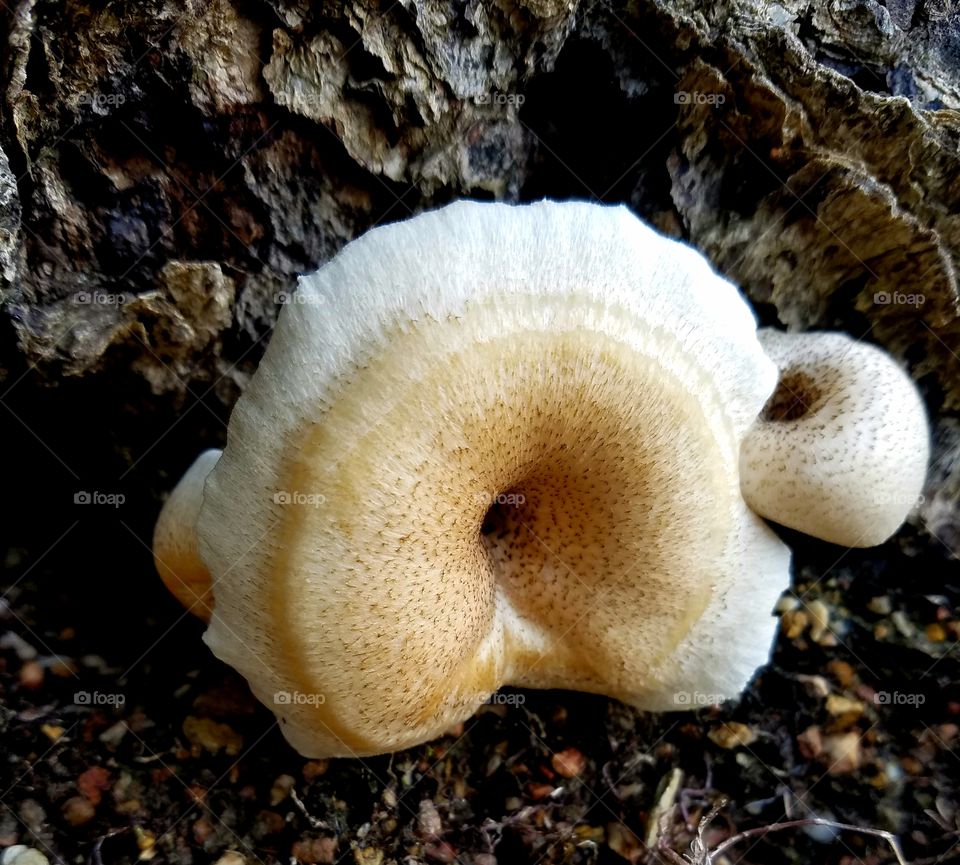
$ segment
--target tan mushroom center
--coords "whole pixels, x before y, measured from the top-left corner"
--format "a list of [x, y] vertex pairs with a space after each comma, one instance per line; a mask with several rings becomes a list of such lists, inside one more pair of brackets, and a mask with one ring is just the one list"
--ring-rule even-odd
[[[532, 326], [490, 340], [492, 307], [475, 303], [454, 321], [419, 320], [362, 360], [336, 400], [290, 449], [285, 487], [320, 502], [283, 509], [268, 601], [278, 622], [279, 648], [303, 691], [343, 695], [345, 675], [363, 685], [317, 709], [335, 732], [382, 718], [386, 704], [395, 715], [398, 734], [430, 724], [454, 703], [475, 708], [477, 696], [507, 683], [544, 682], [543, 669], [554, 670], [558, 684], [637, 698], [620, 683], [642, 681], [687, 633], [709, 602], [716, 564], [734, 553], [733, 517], [738, 494], [722, 411], [704, 412], [711, 394], [689, 394], [655, 353], [642, 353], [618, 337], [642, 326], [620, 310], [540, 298], [520, 298]], [[332, 608], [337, 627], [317, 632], [317, 609]], [[535, 327], [549, 304], [556, 305], [549, 331]], [[410, 685], [401, 695], [394, 686], [398, 670]], [[595, 332], [581, 326], [592, 315], [604, 326]], [[308, 680], [307, 670], [324, 670], [324, 681]]]

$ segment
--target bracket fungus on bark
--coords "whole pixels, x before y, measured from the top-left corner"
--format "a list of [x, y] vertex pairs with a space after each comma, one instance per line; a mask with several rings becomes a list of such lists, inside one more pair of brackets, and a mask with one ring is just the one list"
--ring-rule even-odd
[[[767, 657], [777, 623], [770, 611], [789, 582], [789, 550], [742, 498], [741, 446], [777, 384], [777, 369], [759, 344], [752, 312], [736, 290], [690, 248], [656, 234], [622, 207], [544, 201], [527, 206], [462, 202], [366, 233], [316, 273], [302, 278], [294, 303], [286, 304], [261, 366], [231, 415], [226, 450], [189, 471], [161, 514], [154, 546], [158, 565], [168, 585], [186, 568], [177, 596], [187, 600], [213, 588], [213, 609], [205, 639], [216, 655], [246, 675], [255, 694], [279, 715], [286, 738], [305, 756], [370, 755], [426, 742], [470, 715], [500, 686], [559, 687], [602, 693], [650, 710], [691, 708], [701, 696], [735, 697]], [[195, 576], [198, 562], [207, 568], [206, 586]]]

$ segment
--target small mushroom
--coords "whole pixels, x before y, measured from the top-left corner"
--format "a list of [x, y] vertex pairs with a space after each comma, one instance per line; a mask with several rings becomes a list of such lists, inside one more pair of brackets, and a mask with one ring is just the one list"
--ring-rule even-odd
[[196, 526], [203, 501], [203, 490], [206, 477], [217, 462], [222, 452], [218, 449], [209, 449], [199, 455], [181, 479], [167, 500], [154, 528], [153, 547], [155, 566], [168, 590], [190, 611], [205, 619], [209, 619], [212, 609], [211, 576], [199, 553]]
[[779, 384], [758, 421], [746, 436], [741, 455], [741, 489], [749, 505], [762, 516], [793, 529], [848, 547], [870, 547], [888, 540], [921, 498], [929, 456], [929, 429], [924, 407], [915, 385], [891, 357], [879, 349], [839, 333], [821, 332], [790, 334], [766, 328], [758, 333], [762, 346], [779, 368]]
[[366, 233], [316, 273], [301, 279], [296, 302], [285, 305], [264, 359], [233, 412], [223, 455], [205, 454], [170, 497], [158, 524], [154, 552], [166, 583], [198, 613], [209, 615], [208, 589], [215, 599], [205, 640], [216, 655], [246, 675], [255, 694], [279, 715], [286, 738], [306, 756], [369, 755], [403, 748], [432, 739], [468, 717], [503, 684], [600, 692], [650, 710], [683, 709], [736, 696], [767, 657], [777, 623], [771, 609], [789, 582], [789, 550], [742, 500], [739, 461], [743, 438], [775, 387], [776, 369], [757, 341], [755, 319], [736, 289], [691, 248], [657, 235], [622, 207], [546, 202], [523, 206], [462, 202]]

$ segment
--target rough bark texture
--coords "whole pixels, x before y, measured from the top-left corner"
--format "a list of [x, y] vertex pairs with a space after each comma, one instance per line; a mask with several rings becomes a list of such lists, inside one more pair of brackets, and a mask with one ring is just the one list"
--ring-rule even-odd
[[[203, 668], [202, 682], [221, 675], [188, 622], [166, 635], [177, 615], [152, 576], [147, 546], [160, 497], [202, 447], [222, 444], [228, 412], [256, 363], [297, 274], [313, 269], [368, 227], [461, 197], [527, 200], [546, 196], [624, 202], [661, 230], [694, 244], [746, 291], [764, 321], [796, 329], [835, 328], [880, 344], [904, 361], [923, 390], [935, 427], [935, 460], [924, 502], [909, 529], [881, 551], [850, 555], [796, 538], [798, 585], [840, 612], [843, 645], [866, 688], [924, 677], [932, 698], [920, 715], [874, 719], [875, 778], [830, 780], [805, 803], [819, 811], [906, 833], [916, 858], [949, 850], [956, 784], [941, 777], [959, 707], [952, 655], [959, 588], [954, 561], [960, 542], [960, 18], [951, 0], [835, 0], [831, 2], [498, 0], [494, 2], [245, 0], [84, 4], [12, 0], [0, 12], [3, 99], [0, 108], [0, 270], [5, 461], [14, 513], [7, 518], [10, 628], [31, 640], [46, 658], [94, 652], [131, 674], [123, 683], [152, 716], [167, 711], [150, 746], [165, 754], [179, 734], [179, 708], [167, 709], [157, 681], [178, 689], [192, 664]], [[534, 810], [515, 820], [476, 793], [516, 745], [517, 724], [487, 715], [464, 765], [450, 766], [434, 751], [403, 758], [428, 784], [451, 834], [421, 831], [393, 804], [379, 770], [339, 769], [336, 782], [310, 781], [323, 827], [294, 807], [281, 835], [257, 835], [257, 796], [219, 801], [232, 815], [200, 841], [171, 831], [157, 846], [173, 860], [198, 845], [200, 862], [233, 846], [264, 859], [326, 860], [321, 845], [291, 854], [291, 843], [330, 838], [357, 861], [448, 856], [444, 843], [466, 863], [497, 853], [503, 861], [639, 861], [660, 778], [682, 765], [689, 784], [733, 796], [736, 822], [770, 822], [760, 800], [808, 793], [822, 773], [802, 768], [816, 749], [793, 739], [816, 715], [796, 707], [797, 693], [843, 654], [784, 638], [765, 689], [736, 711], [766, 729], [763, 767], [700, 740], [717, 715], [674, 728], [592, 699], [585, 704], [606, 718], [586, 725], [582, 743], [597, 773], [560, 816], [519, 781], [490, 787]], [[52, 828], [36, 812], [60, 807], [82, 762], [111, 760], [140, 785], [132, 752], [73, 754], [70, 768], [40, 760], [63, 790], [28, 789], [38, 713], [15, 681], [5, 723], [22, 759], [14, 769], [0, 844], [40, 837], [48, 855], [90, 854], [99, 836], [134, 823], [162, 835], [175, 809], [143, 792], [143, 811], [116, 809], [79, 832], [57, 815]], [[536, 698], [553, 720], [520, 724], [546, 749], [572, 735], [563, 698]], [[879, 848], [862, 840], [809, 852], [809, 837], [796, 856], [831, 862]], [[295, 764], [274, 741], [247, 765], [254, 785], [278, 775], [269, 759]], [[121, 507], [77, 506], [84, 491], [123, 496]], [[620, 778], [633, 752], [647, 760], [627, 793]], [[204, 765], [183, 775], [209, 787], [222, 767]], [[765, 862], [787, 854], [766, 842], [750, 855]], [[893, 609], [874, 614], [873, 596], [893, 597]], [[76, 645], [62, 643], [63, 627], [80, 633]]]

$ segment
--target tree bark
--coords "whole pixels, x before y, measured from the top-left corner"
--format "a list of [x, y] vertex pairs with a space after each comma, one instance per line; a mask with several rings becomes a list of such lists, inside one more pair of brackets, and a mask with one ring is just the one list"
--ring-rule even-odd
[[[838, 328], [882, 344], [909, 364], [936, 419], [937, 450], [922, 521], [952, 551], [960, 542], [960, 396], [957, 267], [960, 254], [960, 18], [946, 1], [736, 2], [704, 5], [695, 1], [443, 3], [425, 0], [312, 4], [290, 0], [85, 5], [23, 0], [5, 12], [4, 96], [0, 134], [0, 264], [5, 336], [0, 356], [11, 391], [7, 403], [34, 438], [96, 476], [118, 473], [154, 446], [157, 431], [201, 403], [216, 424], [184, 423], [199, 444], [221, 441], [223, 420], [263, 350], [280, 306], [302, 272], [312, 270], [363, 230], [460, 196], [525, 200], [546, 196], [625, 202], [660, 229], [694, 244], [746, 291], [765, 321], [799, 329]], [[62, 427], [62, 410], [91, 403], [127, 415], [129, 427], [110, 443]], [[180, 468], [190, 457], [165, 446], [156, 454]], [[44, 391], [60, 388], [56, 405]]]
[[[443, 3], [425, 0], [309, 4], [292, 0], [84, 5], [22, 0], [4, 13], [4, 96], [0, 134], [0, 264], [5, 336], [0, 354], [10, 392], [7, 402], [27, 432], [69, 463], [98, 476], [118, 473], [153, 449], [157, 431], [201, 403], [217, 423], [184, 423], [198, 445], [222, 440], [222, 421], [256, 363], [279, 309], [301, 273], [315, 268], [363, 230], [460, 196], [525, 200], [546, 196], [626, 202], [659, 229], [694, 244], [746, 291], [765, 321], [798, 329], [839, 328], [885, 346], [909, 365], [936, 419], [936, 454], [921, 521], [952, 551], [960, 542], [960, 396], [957, 270], [960, 247], [960, 18], [946, 1], [730, 2], [706, 10], [696, 1]], [[90, 404], [126, 414], [128, 427], [110, 443], [62, 426], [62, 411]], [[157, 453], [180, 468], [190, 456], [163, 446]]]

